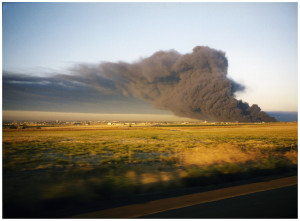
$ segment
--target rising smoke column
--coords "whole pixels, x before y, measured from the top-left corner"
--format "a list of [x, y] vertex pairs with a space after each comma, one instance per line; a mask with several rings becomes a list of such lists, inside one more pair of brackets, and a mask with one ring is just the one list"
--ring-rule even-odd
[[126, 96], [128, 98], [133, 97], [150, 103], [155, 107], [159, 109], [172, 111], [175, 115], [194, 119], [214, 121], [232, 122], [236, 121], [243, 122], [259, 122], [263, 121], [268, 122], [276, 121], [275, 118], [269, 116], [264, 112], [255, 104], [250, 107], [247, 103], [237, 100], [234, 96], [235, 92], [243, 90], [243, 86], [232, 80], [227, 77], [228, 62], [224, 52], [212, 49], [208, 47], [195, 47], [192, 53], [182, 55], [173, 50], [169, 51], [160, 51], [155, 53], [151, 56], [134, 63], [124, 63], [126, 62], [113, 63], [109, 62], [91, 65], [92, 64], [79, 64], [74, 66], [70, 69], [68, 74], [58, 74], [54, 76], [46, 77], [38, 77], [15, 74], [3, 73], [3, 95], [4, 105], [9, 104], [12, 100], [22, 102], [31, 98], [54, 101], [58, 99], [59, 102], [75, 104], [77, 99], [84, 100], [98, 100], [111, 98], [114, 99]]
[[115, 88], [127, 96], [132, 96], [151, 103], [156, 108], [172, 111], [177, 116], [203, 120], [222, 121], [257, 122], [266, 121], [264, 122], [276, 121], [275, 118], [269, 116], [256, 105], [249, 106], [248, 104], [234, 98], [234, 93], [245, 88], [243, 86], [235, 82], [227, 77], [228, 62], [224, 52], [215, 50], [208, 47], [194, 47], [192, 54], [180, 55], [177, 51], [157, 52], [151, 56], [133, 64], [123, 63], [104, 63], [100, 65], [100, 74], [114, 82]]

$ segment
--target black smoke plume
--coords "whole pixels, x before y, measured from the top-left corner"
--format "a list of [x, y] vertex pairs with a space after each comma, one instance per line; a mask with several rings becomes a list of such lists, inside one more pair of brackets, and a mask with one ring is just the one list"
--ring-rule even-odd
[[[159, 109], [172, 111], [177, 116], [203, 120], [215, 121], [232, 122], [236, 121], [243, 122], [269, 122], [276, 121], [275, 118], [269, 116], [264, 112], [255, 104], [250, 107], [247, 103], [237, 100], [234, 95], [238, 91], [244, 90], [243, 86], [227, 77], [228, 62], [224, 52], [212, 49], [208, 47], [195, 47], [192, 53], [183, 55], [173, 50], [169, 51], [160, 51], [155, 53], [151, 56], [131, 64], [123, 62], [115, 63], [108, 62], [97, 65], [86, 65], [80, 64], [72, 68], [68, 75], [62, 74], [50, 77], [44, 79], [46, 85], [48, 81], [52, 84], [68, 85], [72, 87], [89, 87], [101, 94], [107, 94], [116, 95], [121, 94], [128, 97], [134, 97], [149, 102], [155, 107]], [[4, 87], [12, 82], [4, 79]], [[18, 81], [26, 81], [26, 76], [23, 79]]]

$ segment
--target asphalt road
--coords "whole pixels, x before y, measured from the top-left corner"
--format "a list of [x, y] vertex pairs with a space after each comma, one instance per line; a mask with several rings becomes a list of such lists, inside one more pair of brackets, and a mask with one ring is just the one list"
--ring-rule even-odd
[[76, 215], [69, 218], [297, 218], [297, 200], [298, 196], [297, 191], [297, 176], [293, 176], [283, 178], [258, 182], [218, 189], [202, 192], [167, 198], [140, 203], [87, 213]]
[[205, 203], [191, 206], [162, 212], [144, 216], [137, 218], [297, 218], [297, 208], [298, 210], [297, 201], [297, 185], [290, 186], [251, 194]]

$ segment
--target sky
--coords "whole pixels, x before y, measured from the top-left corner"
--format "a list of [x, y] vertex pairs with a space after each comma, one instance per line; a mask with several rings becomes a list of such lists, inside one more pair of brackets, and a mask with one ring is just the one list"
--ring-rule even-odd
[[[207, 46], [225, 52], [228, 60], [228, 77], [245, 86], [245, 90], [235, 93], [236, 97], [250, 104], [258, 104], [263, 111], [297, 111], [298, 107], [297, 89], [298, 39], [298, 23], [297, 2], [287, 3], [205, 3], [201, 2], [187, 3], [107, 3], [16, 3], [4, 2], [2, 8], [2, 64], [3, 76], [15, 83], [14, 87], [3, 85], [3, 110], [30, 111], [77, 112], [102, 113], [173, 114], [169, 111], [156, 109], [149, 103], [134, 97], [119, 95], [98, 95], [91, 91], [85, 90], [88, 95], [84, 96], [80, 90], [74, 96], [70, 93], [66, 99], [65, 93], [55, 86], [56, 93], [41, 98], [39, 93], [44, 91], [43, 78], [47, 79], [58, 74], [69, 75], [79, 65], [98, 65], [103, 62], [125, 62], [132, 63], [148, 57], [160, 50], [167, 51], [172, 49], [181, 54], [191, 53], [196, 46]], [[36, 77], [34, 86], [31, 79], [26, 82], [19, 80], [22, 75]], [[82, 97], [82, 102], [77, 102], [77, 97]], [[18, 80], [9, 77], [18, 76]]]

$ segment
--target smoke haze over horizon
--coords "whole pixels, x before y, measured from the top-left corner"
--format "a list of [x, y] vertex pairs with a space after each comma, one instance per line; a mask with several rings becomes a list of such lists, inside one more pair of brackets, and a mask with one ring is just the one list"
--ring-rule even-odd
[[[2, 19], [2, 38], [3, 110], [13, 110], [53, 112], [146, 114], [181, 115], [200, 118], [227, 119], [231, 115], [238, 116], [241, 110], [243, 118], [253, 118], [242, 103], [257, 104], [264, 111], [298, 111], [298, 2], [250, 2], [246, 3], [196, 2], [130, 2], [126, 3], [116, 2], [84, 2], [80, 3], [62, 2], [3, 2]], [[199, 52], [195, 53], [192, 49], [198, 46], [207, 46], [225, 52], [229, 62], [228, 68], [214, 62], [222, 62], [222, 55], [218, 58], [211, 58], [212, 54], [207, 57], [209, 65], [216, 67], [212, 70], [199, 66], [199, 56], [205, 57]], [[220, 87], [227, 96], [228, 104], [222, 116], [218, 116], [217, 105], [223, 105], [217, 94], [221, 94]], [[234, 99], [243, 101], [237, 109]], [[211, 81], [220, 83], [213, 90]], [[222, 73], [229, 72], [216, 77], [216, 72]], [[186, 71], [179, 66], [186, 66]]]
[[60, 103], [68, 103], [70, 108], [76, 108], [79, 102], [87, 103], [86, 109], [91, 108], [95, 110], [96, 106], [92, 104], [103, 101], [105, 106], [105, 101], [133, 102], [137, 99], [150, 103], [154, 107], [160, 110], [170, 111], [177, 116], [200, 120], [219, 121], [233, 121], [246, 122], [275, 121], [275, 119], [269, 116], [256, 105], [251, 106], [235, 98], [235, 93], [244, 90], [244, 86], [227, 77], [228, 62], [224, 52], [207, 47], [198, 46], [194, 48], [192, 53], [182, 55], [175, 50], [165, 51], [158, 51], [149, 57], [133, 63], [120, 62], [116, 63], [108, 62], [97, 64], [78, 64], [69, 69], [69, 73], [63, 73], [48, 77], [32, 76], [3, 72], [3, 109], [12, 109], [26, 105], [27, 100], [33, 108], [40, 103], [50, 106], [56, 103], [58, 111]]

